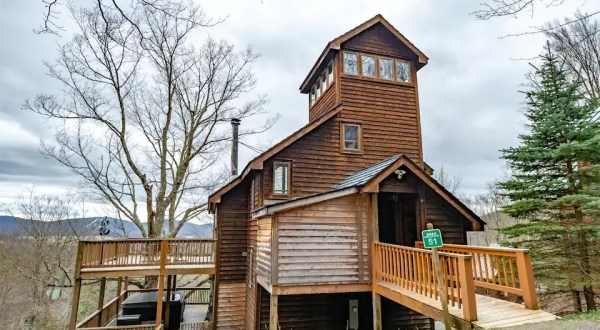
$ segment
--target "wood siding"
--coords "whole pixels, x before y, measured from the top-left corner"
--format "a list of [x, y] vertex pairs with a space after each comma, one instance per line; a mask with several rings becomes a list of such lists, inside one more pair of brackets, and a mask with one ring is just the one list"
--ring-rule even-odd
[[385, 298], [382, 298], [382, 330], [413, 329], [434, 329], [432, 320], [426, 316], [416, 312], [406, 307]]
[[268, 287], [272, 286], [271, 279], [271, 271], [272, 229], [271, 230], [272, 222], [271, 217], [258, 219], [257, 246], [256, 271], [258, 282]]
[[222, 197], [222, 201], [217, 211], [217, 230], [219, 242], [217, 276], [217, 329], [245, 329], [246, 283], [246, 275], [248, 267], [247, 259], [244, 255], [248, 248], [249, 195], [250, 187], [246, 184], [241, 184]]
[[442, 232], [444, 243], [453, 244], [466, 244], [465, 219], [460, 215], [445, 201], [430, 189], [425, 189], [425, 223], [433, 223], [434, 227], [440, 229]]
[[328, 110], [332, 109], [336, 103], [336, 83], [334, 82], [316, 102], [309, 110], [309, 121], [311, 122], [324, 114], [328, 112]]
[[246, 294], [245, 324], [247, 329], [254, 329], [256, 320], [257, 292], [256, 274], [257, 244], [258, 221], [255, 219], [248, 220], [248, 236], [247, 265]]
[[418, 61], [418, 56], [415, 54], [405, 45], [392, 34], [386, 27], [381, 24], [375, 24], [375, 25], [342, 44], [342, 48], [349, 49], [357, 51], [383, 55], [410, 60], [414, 62]]
[[[278, 214], [278, 244], [277, 285], [291, 285], [353, 284], [370, 282], [369, 268], [366, 207], [359, 207], [359, 200], [356, 194], [315, 204], [302, 208]], [[361, 241], [363, 246], [358, 246]]]
[[245, 282], [239, 283], [219, 283], [218, 294], [218, 303], [217, 311], [218, 315], [217, 322], [217, 329], [232, 330], [245, 330], [245, 319], [246, 293]]

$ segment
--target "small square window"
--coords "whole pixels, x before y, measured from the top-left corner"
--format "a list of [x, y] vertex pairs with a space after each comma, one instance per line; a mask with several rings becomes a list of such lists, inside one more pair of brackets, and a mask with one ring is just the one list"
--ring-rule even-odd
[[382, 79], [389, 80], [393, 80], [393, 63], [392, 59], [386, 58], [379, 58], [379, 77]]
[[357, 75], [358, 73], [358, 56], [356, 53], [344, 52], [343, 56], [344, 62], [344, 73], [348, 74]]
[[326, 74], [325, 70], [321, 76], [321, 83], [323, 94], [325, 91], [328, 87], [327, 76], [327, 72]]
[[333, 84], [334, 77], [333, 72], [333, 62], [332, 60], [329, 64], [327, 69], [328, 73], [328, 83], [329, 85]]
[[411, 74], [410, 63], [406, 61], [398, 60], [396, 60], [396, 77], [398, 81], [406, 82], [410, 82], [411, 80]]
[[362, 71], [362, 75], [366, 77], [375, 77], [375, 58], [374, 56], [366, 55], [361, 55]]
[[342, 126], [343, 130], [342, 134], [343, 138], [343, 150], [359, 151], [361, 148], [361, 144], [360, 140], [361, 136], [361, 128], [359, 124], [343, 124]]
[[290, 196], [290, 184], [291, 180], [290, 175], [290, 167], [291, 163], [286, 161], [273, 161], [273, 194], [276, 195]]

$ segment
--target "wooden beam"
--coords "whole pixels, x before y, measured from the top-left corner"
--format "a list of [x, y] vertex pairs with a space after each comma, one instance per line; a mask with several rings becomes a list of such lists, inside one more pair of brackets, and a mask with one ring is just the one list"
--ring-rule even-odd
[[279, 324], [278, 317], [278, 296], [276, 295], [271, 295], [270, 298], [270, 307], [269, 326], [269, 330], [279, 330], [278, 328]]
[[361, 292], [367, 292], [371, 291], [371, 284], [334, 284], [332, 285], [304, 285], [282, 286], [276, 286], [272, 287], [272, 293], [276, 295], [291, 295], [314, 294], [344, 293]]
[[167, 284], [167, 294], [165, 306], [165, 324], [170, 324], [170, 305], [172, 289], [172, 277], [171, 275], [167, 275], [167, 280], [166, 278]]
[[473, 270], [472, 259], [470, 256], [467, 258], [458, 258], [458, 266], [460, 286], [461, 293], [462, 299], [462, 306], [464, 319], [468, 321], [473, 321], [477, 320], [477, 311], [475, 291], [475, 287], [473, 279]]
[[373, 330], [382, 330], [382, 322], [381, 301], [381, 296], [375, 292], [372, 292], [372, 298], [373, 320]]
[[535, 310], [539, 309], [539, 306], [536, 292], [530, 253], [527, 251], [520, 250], [516, 252], [517, 258], [516, 257], [520, 289], [521, 287], [524, 303], [526, 308]]
[[97, 326], [99, 327], [103, 326], [102, 321], [102, 314], [103, 310], [105, 293], [106, 287], [106, 278], [104, 277], [100, 279], [100, 285], [99, 292], [97, 309], [99, 312], [99, 316], [97, 322]]
[[165, 277], [164, 272], [166, 264], [168, 245], [168, 240], [161, 240], [160, 261], [160, 271], [158, 281], [157, 299], [156, 318], [155, 316], [156, 323], [155, 323], [157, 327], [161, 325], [162, 321], [163, 297], [164, 287], [164, 283]]
[[79, 303], [82, 280], [80, 278], [76, 278], [75, 281], [73, 291], [73, 297], [71, 303], [71, 311], [69, 324], [68, 329], [70, 330], [74, 330], [76, 326], [77, 322], [77, 318]]
[[[117, 282], [117, 290], [116, 288], [117, 293], [117, 297], [120, 297], [122, 290], [123, 279], [122, 277], [118, 277]], [[117, 308], [116, 306], [117, 314], [120, 309], [121, 299], [118, 299], [116, 304]]]

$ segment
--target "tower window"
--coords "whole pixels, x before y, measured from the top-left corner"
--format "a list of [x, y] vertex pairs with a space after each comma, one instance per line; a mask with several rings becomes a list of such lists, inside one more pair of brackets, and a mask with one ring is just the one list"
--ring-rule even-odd
[[393, 61], [392, 59], [380, 57], [379, 60], [379, 75], [381, 79], [389, 80], [393, 80]]
[[328, 66], [327, 70], [328, 74], [328, 83], [329, 85], [333, 84], [334, 77], [333, 72], [333, 61], [331, 61]]
[[375, 58], [374, 56], [366, 55], [362, 54], [361, 57], [362, 63], [361, 61], [362, 67], [362, 76], [369, 77], [375, 77], [376, 73], [375, 68]]
[[282, 196], [291, 196], [290, 188], [291, 182], [290, 170], [291, 166], [291, 162], [287, 161], [273, 161], [273, 195]]
[[362, 139], [361, 125], [354, 123], [342, 123], [342, 128], [341, 132], [342, 138], [342, 150], [347, 151], [360, 152], [362, 149], [361, 137]]
[[344, 52], [343, 57], [344, 55], [344, 73], [348, 74], [357, 75], [358, 75], [358, 56], [356, 53]]
[[398, 81], [405, 82], [410, 82], [411, 80], [411, 76], [410, 63], [405, 61], [400, 60], [396, 60], [396, 78]]

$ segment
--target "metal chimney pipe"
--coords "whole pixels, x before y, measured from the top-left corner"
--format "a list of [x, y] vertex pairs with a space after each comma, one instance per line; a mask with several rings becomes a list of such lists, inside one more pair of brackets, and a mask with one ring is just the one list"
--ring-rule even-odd
[[241, 120], [237, 118], [231, 118], [232, 131], [232, 135], [231, 158], [231, 176], [238, 176], [238, 155], [239, 133], [239, 127]]

